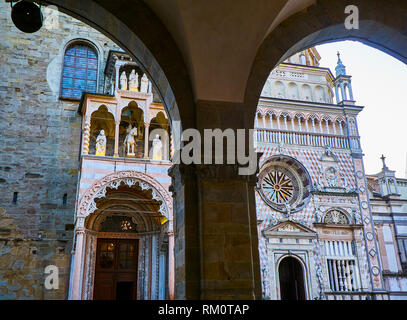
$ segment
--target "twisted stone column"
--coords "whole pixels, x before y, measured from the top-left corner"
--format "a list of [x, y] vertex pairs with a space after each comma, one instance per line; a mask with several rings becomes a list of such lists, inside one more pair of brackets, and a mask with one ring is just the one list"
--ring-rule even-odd
[[91, 124], [90, 121], [90, 117], [88, 114], [85, 118], [85, 122], [83, 130], [83, 137], [82, 154], [83, 154], [87, 155], [89, 152], [90, 132], [90, 128]]

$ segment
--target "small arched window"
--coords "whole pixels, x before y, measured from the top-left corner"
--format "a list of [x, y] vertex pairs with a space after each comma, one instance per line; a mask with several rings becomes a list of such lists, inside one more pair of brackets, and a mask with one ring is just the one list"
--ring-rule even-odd
[[95, 49], [83, 42], [78, 42], [69, 46], [66, 50], [64, 56], [63, 68], [61, 86], [61, 98], [81, 99], [82, 92], [96, 92], [97, 82], [98, 57]]

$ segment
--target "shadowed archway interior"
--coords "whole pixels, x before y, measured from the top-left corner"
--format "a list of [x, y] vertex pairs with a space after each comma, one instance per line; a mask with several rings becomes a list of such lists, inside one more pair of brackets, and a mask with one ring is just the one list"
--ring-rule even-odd
[[168, 265], [168, 219], [159, 212], [161, 202], [152, 198], [151, 190], [143, 190], [138, 184], [131, 187], [121, 185], [116, 189], [108, 188], [105, 197], [96, 200], [98, 209], [87, 218], [85, 222], [89, 235], [94, 237], [95, 243], [85, 251], [88, 279], [84, 282], [88, 285], [85, 290], [93, 294], [92, 298], [98, 300], [166, 299], [158, 294], [163, 291], [162, 286], [167, 286], [166, 282]]
[[280, 263], [278, 268], [279, 276], [280, 290], [281, 300], [305, 300], [306, 298], [304, 280], [303, 268], [300, 262], [296, 258], [290, 257], [285, 257]]

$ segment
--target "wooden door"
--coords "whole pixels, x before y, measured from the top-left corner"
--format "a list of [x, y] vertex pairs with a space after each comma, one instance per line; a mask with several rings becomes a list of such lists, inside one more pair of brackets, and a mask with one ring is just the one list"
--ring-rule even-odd
[[98, 239], [97, 250], [95, 276], [94, 295], [94, 300], [135, 300], [137, 296], [138, 254], [138, 240], [116, 239]]

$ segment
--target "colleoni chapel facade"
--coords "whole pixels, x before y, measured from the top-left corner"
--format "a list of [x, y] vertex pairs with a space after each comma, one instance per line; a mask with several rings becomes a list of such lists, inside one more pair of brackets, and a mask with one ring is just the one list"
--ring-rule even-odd
[[257, 151], [262, 153], [259, 164], [259, 172], [256, 193], [260, 258], [261, 262], [263, 297], [271, 299], [298, 299], [363, 300], [371, 298], [372, 286], [382, 286], [382, 294], [376, 294], [375, 299], [405, 299], [406, 282], [405, 271], [405, 222], [401, 222], [406, 211], [405, 192], [405, 180], [395, 178], [394, 173], [384, 163], [383, 172], [366, 178], [356, 116], [364, 109], [356, 104], [352, 88], [351, 78], [341, 60], [339, 53], [335, 76], [327, 69], [319, 66], [320, 56], [314, 47], [293, 56], [273, 70], [266, 82], [262, 92], [255, 120]]
[[[177, 289], [175, 240], [177, 231], [172, 198], [178, 196], [171, 179], [173, 144], [170, 119], [151, 81], [138, 63], [106, 37], [84, 24], [61, 13], [59, 18], [64, 27], [50, 32], [43, 28], [37, 38], [20, 32], [11, 24], [7, 4], [0, 3], [2, 44], [0, 51], [2, 77], [0, 84], [2, 104], [0, 127], [2, 154], [13, 154], [13, 161], [2, 155], [0, 166], [0, 299], [174, 299]], [[364, 109], [355, 103], [351, 80], [339, 56], [335, 77], [328, 68], [319, 67], [320, 56], [314, 47], [296, 54], [273, 70], [263, 88], [254, 123], [256, 149], [261, 155], [255, 193], [262, 299], [388, 299], [407, 298], [407, 226], [402, 217], [407, 213], [407, 179], [397, 179], [384, 163], [382, 173], [369, 176], [365, 174], [356, 116]], [[47, 276], [44, 270], [49, 264], [58, 267], [58, 288], [49, 290], [43, 286]]]

